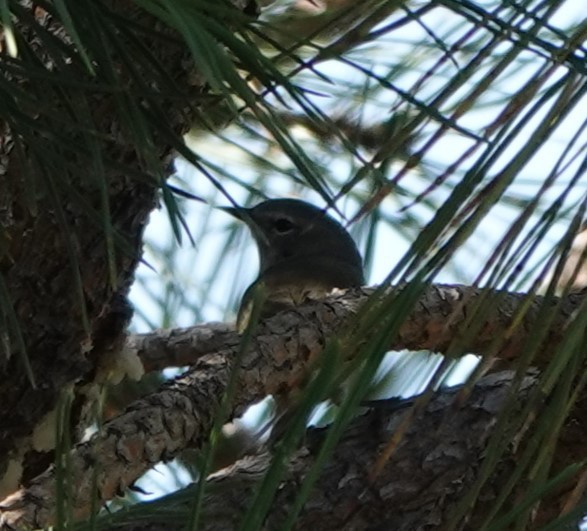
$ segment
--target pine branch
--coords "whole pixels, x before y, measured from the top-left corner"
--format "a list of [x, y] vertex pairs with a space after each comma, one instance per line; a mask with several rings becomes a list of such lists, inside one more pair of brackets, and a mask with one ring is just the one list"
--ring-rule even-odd
[[[538, 327], [545, 335], [533, 365], [544, 368], [562, 336], [585, 299], [585, 293], [577, 291], [564, 298], [539, 296], [459, 285], [433, 285], [426, 289], [387, 346], [391, 350], [430, 351], [458, 356], [467, 353], [496, 356], [501, 359], [514, 360], [523, 354], [530, 337], [534, 337]], [[301, 347], [312, 350], [324, 342], [324, 338], [342, 326], [345, 321], [353, 318], [376, 288], [365, 288], [335, 295], [324, 301], [308, 303], [289, 312], [285, 312], [265, 322], [262, 327], [264, 340], [279, 350], [279, 356], [296, 365], [303, 362], [292, 347], [285, 348], [273, 342], [283, 337], [283, 344], [299, 343], [293, 335], [304, 337]], [[183, 329], [159, 330], [151, 333], [132, 335], [127, 338], [125, 349], [138, 357], [145, 372], [176, 366], [188, 366], [205, 355], [224, 350], [237, 351], [240, 339], [233, 326], [225, 323], [209, 323]], [[480, 323], [475, 312], [481, 303], [487, 304], [489, 299], [493, 302]], [[552, 319], [547, 330], [539, 320], [541, 311], [552, 312]], [[517, 311], [524, 311], [523, 318], [511, 329]], [[475, 334], [466, 334], [467, 326], [471, 327], [471, 320], [478, 329]], [[506, 345], [494, 345], [495, 338], [508, 337]], [[399, 293], [399, 288], [388, 288], [387, 294]]]
[[[514, 373], [504, 372], [485, 377], [479, 381], [466, 403], [459, 406], [454, 389], [445, 389], [434, 396], [426, 408], [416, 416], [393, 456], [377, 478], [372, 478], [373, 463], [405, 419], [406, 410], [388, 412], [373, 410], [354, 419], [321, 473], [311, 501], [301, 512], [296, 524], [298, 529], [365, 529], [367, 525], [398, 531], [409, 531], [426, 527], [439, 528], [474, 482], [473, 469], [479, 466], [488, 440], [492, 433], [496, 415], [507, 401]], [[236, 530], [242, 522], [263, 479], [271, 464], [271, 453], [263, 453], [246, 458], [210, 477], [207, 482], [201, 530]], [[145, 506], [134, 506], [100, 520], [98, 528], [126, 531], [146, 529], [173, 531], [183, 529], [183, 524], [173, 525], [181, 514], [188, 514], [194, 497], [195, 486], [190, 486]], [[309, 429], [306, 438], [306, 444], [290, 457], [272, 505], [279, 509], [271, 512], [264, 524], [266, 528], [281, 529], [294, 504], [300, 488], [314, 463], [327, 429]], [[497, 479], [485, 487], [483, 507], [487, 508], [498, 491], [498, 482], [512, 463], [505, 465]], [[519, 391], [520, 404], [525, 400], [537, 380], [528, 376]], [[471, 526], [482, 522], [482, 514], [476, 514]]]
[[[170, 460], [186, 447], [200, 447], [208, 438], [218, 406], [222, 398], [239, 349], [236, 335], [220, 325], [218, 337], [204, 333], [202, 326], [196, 329], [194, 346], [197, 359], [189, 371], [157, 392], [130, 405], [125, 412], [105, 424], [101, 432], [89, 441], [76, 446], [70, 456], [70, 477], [74, 481], [72, 506], [77, 517], [88, 515], [94, 495], [101, 502], [110, 499], [132, 483], [157, 462]], [[584, 300], [584, 294], [569, 295], [566, 299], [536, 297], [530, 305], [524, 305], [526, 295], [455, 286], [431, 286], [423, 294], [392, 345], [398, 348], [424, 348], [454, 353], [454, 339], [458, 338], [458, 352], [495, 353], [494, 337], [508, 336], [507, 342], [499, 352], [512, 359], [524, 352], [537, 334], [537, 327], [546, 328], [538, 319], [542, 309], [557, 309], [551, 328], [545, 331], [544, 340], [536, 360], [544, 364], [573, 324], [573, 316]], [[369, 298], [384, 301], [389, 298], [374, 297], [372, 288], [335, 295], [326, 301], [308, 304], [261, 322], [239, 367], [237, 388], [232, 405], [231, 415], [239, 413], [244, 407], [269, 394], [284, 395], [296, 390], [291, 388], [307, 378], [307, 372], [329, 339]], [[3, 529], [18, 529], [24, 526], [43, 527], [55, 522], [55, 468], [52, 467], [25, 487], [0, 503]], [[480, 325], [478, 334], [461, 334], [469, 311], [475, 316], [474, 305], [491, 296], [495, 302]], [[519, 308], [527, 309], [513, 333], [503, 334], [507, 330], [512, 331], [512, 317]], [[176, 336], [169, 344], [186, 346]], [[94, 474], [96, 478], [97, 492], [92, 489]], [[403, 290], [391, 291], [396, 299]], [[151, 344], [161, 342], [160, 335], [156, 341], [151, 337]], [[385, 316], [380, 315], [380, 322], [385, 322]]]

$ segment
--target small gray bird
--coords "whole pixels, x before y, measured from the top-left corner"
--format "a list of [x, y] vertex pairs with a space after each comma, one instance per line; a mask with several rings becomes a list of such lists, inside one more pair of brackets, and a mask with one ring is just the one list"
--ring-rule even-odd
[[[263, 202], [252, 208], [222, 208], [227, 212], [246, 223], [250, 229], [257, 245], [260, 261], [259, 276], [245, 292], [240, 305], [237, 320], [237, 328], [242, 332], [247, 327], [256, 290], [261, 290], [264, 296], [258, 317], [266, 318], [292, 306], [298, 305], [309, 299], [320, 299], [327, 295], [335, 288], [345, 288], [358, 287], [364, 284], [364, 279], [362, 258], [351, 236], [341, 225], [322, 210], [304, 201], [292, 199], [276, 199]], [[248, 429], [236, 421], [223, 427], [223, 435], [218, 444], [215, 459], [215, 468], [228, 465], [244, 455], [255, 451], [259, 446], [260, 437], [267, 426], [257, 430]], [[272, 437], [280, 435], [287, 424], [290, 412], [289, 396], [275, 396], [277, 425], [273, 427]]]
[[248, 323], [254, 291], [262, 287], [266, 297], [261, 312], [261, 317], [268, 317], [288, 307], [298, 305], [309, 299], [319, 299], [331, 292], [334, 288], [349, 288], [364, 285], [364, 279], [362, 258], [351, 236], [340, 224], [322, 210], [304, 201], [292, 199], [276, 199], [263, 202], [252, 208], [228, 208], [224, 209], [248, 225], [256, 242], [260, 260], [259, 276], [246, 291], [241, 302], [237, 322], [239, 330], [243, 330]]

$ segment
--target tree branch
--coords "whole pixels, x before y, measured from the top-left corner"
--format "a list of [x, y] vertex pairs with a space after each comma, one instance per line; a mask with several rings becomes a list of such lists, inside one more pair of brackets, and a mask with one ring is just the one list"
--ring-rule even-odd
[[[221, 325], [211, 327], [197, 327], [192, 345], [198, 358], [189, 371], [157, 392], [129, 406], [124, 413], [106, 423], [100, 433], [88, 442], [78, 445], [72, 452], [69, 479], [74, 478], [72, 503], [78, 518], [88, 514], [94, 494], [91, 489], [93, 474], [97, 474], [98, 500], [102, 502], [124, 489], [158, 461], [171, 459], [186, 447], [199, 446], [206, 441], [240, 346], [238, 335]], [[367, 299], [373, 290], [364, 289], [336, 295], [322, 302], [311, 303], [277, 315], [260, 323], [248, 349], [240, 361], [237, 388], [232, 406], [232, 415], [267, 394], [279, 395], [286, 393], [301, 380], [309, 364], [323, 349], [326, 342]], [[512, 316], [517, 306], [524, 302], [524, 295], [454, 286], [431, 286], [424, 292], [392, 343], [395, 348], [424, 348], [454, 352], [452, 338], [458, 337], [460, 352], [484, 352], [492, 349], [493, 338], [511, 330]], [[25, 526], [40, 527], [50, 525], [55, 519], [55, 468], [52, 467], [25, 488], [1, 502], [3, 529], [17, 529]], [[548, 301], [538, 297], [530, 304], [514, 333], [504, 334], [508, 339], [502, 351], [510, 358], [515, 357], [533, 332], [541, 307], [559, 310], [546, 333], [539, 360], [546, 360], [585, 297], [581, 294]], [[487, 295], [501, 302], [493, 306], [480, 327], [481, 332], [472, 334], [459, 333], [466, 320], [467, 310]], [[179, 352], [187, 352], [184, 336], [169, 332], [179, 360]], [[151, 335], [151, 344], [157, 342]]]
[[[478, 382], [465, 404], [460, 404], [455, 390], [445, 389], [434, 396], [424, 410], [416, 414], [392, 457], [376, 478], [372, 476], [373, 464], [403, 423], [408, 412], [404, 410], [384, 413], [376, 409], [354, 419], [323, 468], [310, 498], [301, 511], [295, 528], [328, 530], [351, 529], [392, 529], [396, 531], [444, 528], [450, 516], [475, 483], [488, 441], [492, 435], [496, 417], [511, 398], [513, 371], [489, 375]], [[271, 455], [264, 453], [253, 457], [248, 457], [209, 478], [203, 504], [202, 529], [226, 531], [239, 528], [271, 463]], [[149, 508], [136, 506], [105, 518], [101, 524], [111, 530], [137, 531], [143, 529], [175, 531], [184, 528], [173, 524], [182, 514], [189, 515], [196, 489], [192, 486], [150, 504]], [[306, 444], [289, 459], [272, 504], [274, 508], [263, 521], [263, 529], [281, 529], [315, 460], [326, 430], [309, 430]], [[473, 520], [468, 522], [467, 529], [478, 529], [500, 492], [505, 475], [514, 468], [515, 450], [510, 445], [498, 475], [486, 483]], [[526, 377], [516, 391], [518, 413], [536, 382], [535, 378]], [[515, 502], [513, 497], [506, 505], [510, 508]]]
[[[389, 350], [425, 350], [457, 356], [467, 353], [498, 356], [502, 359], [513, 360], [522, 354], [538, 326], [545, 336], [533, 365], [544, 367], [586, 297], [584, 292], [574, 292], [564, 298], [554, 297], [548, 300], [541, 296], [534, 296], [525, 308], [527, 294], [477, 288], [461, 285], [432, 285], [425, 290], [388, 345]], [[126, 349], [136, 354], [142, 363], [145, 372], [160, 370], [172, 366], [186, 366], [203, 356], [223, 350], [236, 351], [240, 342], [240, 337], [231, 325], [223, 323], [209, 323], [183, 329], [165, 330], [129, 336], [126, 342]], [[306, 349], [323, 342], [324, 337], [343, 326], [346, 321], [356, 317], [362, 306], [377, 288], [364, 288], [338, 293], [323, 301], [309, 302], [291, 311], [285, 312], [267, 321], [266, 337], [280, 336], [286, 332], [303, 337]], [[547, 329], [541, 316], [540, 311], [550, 312], [551, 316]], [[512, 329], [512, 321], [520, 309], [524, 311], [523, 317]], [[484, 305], [482, 317], [476, 313], [481, 304], [486, 305], [488, 301], [493, 301], [488, 312]], [[386, 289], [387, 297], [402, 291], [398, 286]], [[507, 343], [495, 346], [495, 337], [507, 337]], [[286, 356], [297, 356], [293, 350], [288, 349]], [[288, 361], [298, 364], [304, 360], [295, 358]], [[469, 333], [472, 327], [476, 327], [475, 333]]]

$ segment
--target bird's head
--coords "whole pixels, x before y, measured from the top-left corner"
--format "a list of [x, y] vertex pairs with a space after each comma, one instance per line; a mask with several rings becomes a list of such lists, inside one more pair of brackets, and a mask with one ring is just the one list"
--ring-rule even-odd
[[362, 270], [362, 260], [355, 243], [347, 231], [335, 220], [322, 210], [304, 201], [293, 199], [273, 199], [261, 203], [251, 208], [230, 208], [224, 209], [248, 225], [257, 243], [260, 259], [260, 273], [267, 271], [280, 263], [306, 261], [310, 264], [317, 258], [328, 257], [355, 268]]

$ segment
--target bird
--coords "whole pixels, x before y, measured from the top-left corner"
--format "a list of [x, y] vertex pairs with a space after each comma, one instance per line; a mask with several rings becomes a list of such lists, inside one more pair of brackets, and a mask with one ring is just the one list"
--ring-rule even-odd
[[[259, 319], [271, 317], [279, 312], [311, 300], [322, 299], [336, 288], [343, 289], [364, 286], [364, 273], [362, 257], [353, 239], [344, 227], [323, 210], [309, 203], [297, 199], [281, 198], [266, 200], [251, 208], [235, 207], [222, 207], [223, 210], [247, 225], [255, 241], [259, 256], [259, 272], [257, 277], [244, 293], [237, 313], [237, 328], [242, 334], [250, 323], [253, 304], [259, 291], [263, 293], [260, 310], [256, 314]], [[224, 425], [215, 456], [215, 467], [226, 466], [246, 454], [251, 453], [260, 447], [260, 439], [267, 428], [271, 426], [271, 438], [276, 437], [284, 431], [295, 408], [291, 403], [291, 396], [274, 397], [276, 411], [274, 420], [259, 429], [250, 429], [237, 421]]]
[[260, 319], [269, 317], [285, 309], [299, 305], [308, 300], [323, 298], [336, 288], [345, 289], [364, 285], [364, 273], [362, 257], [353, 239], [344, 227], [323, 210], [307, 202], [296, 199], [282, 198], [266, 200], [251, 208], [227, 207], [223, 209], [234, 217], [244, 222], [249, 228], [256, 243], [259, 256], [259, 272], [257, 278], [245, 291], [240, 304], [237, 319], [237, 328], [242, 332], [248, 324], [256, 291], [262, 290], [264, 299], [259, 315]]

